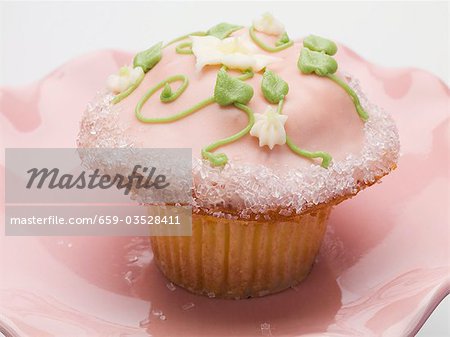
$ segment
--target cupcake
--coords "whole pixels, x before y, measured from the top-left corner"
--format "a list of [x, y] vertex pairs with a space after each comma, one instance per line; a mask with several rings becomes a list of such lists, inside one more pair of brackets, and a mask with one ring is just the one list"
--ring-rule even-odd
[[339, 69], [339, 48], [333, 41], [312, 34], [298, 41], [292, 40], [281, 23], [269, 14], [264, 14], [248, 28], [223, 22], [207, 30], [184, 35], [168, 43], [156, 43], [148, 49], [136, 54], [131, 61], [106, 80], [106, 88], [92, 101], [84, 114], [78, 139], [78, 147], [192, 148], [192, 236], [150, 236], [155, 261], [161, 271], [170, 281], [195, 293], [215, 297], [239, 299], [275, 293], [298, 284], [307, 276], [313, 265], [326, 229], [326, 223], [332, 207], [378, 181], [396, 167], [399, 150], [399, 142], [396, 127], [389, 115], [366, 99], [350, 69]]

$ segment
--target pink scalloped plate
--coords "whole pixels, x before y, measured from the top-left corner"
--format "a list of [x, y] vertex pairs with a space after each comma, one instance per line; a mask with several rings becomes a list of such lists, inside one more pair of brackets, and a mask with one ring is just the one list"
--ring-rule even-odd
[[[362, 192], [356, 197], [338, 206], [330, 218], [328, 231], [317, 262], [308, 278], [301, 285], [278, 294], [256, 299], [235, 301], [199, 297], [169, 284], [155, 266], [147, 239], [138, 237], [5, 237], [2, 230], [0, 241], [0, 312], [0, 329], [5, 335], [45, 337], [58, 336], [311, 336], [406, 336], [415, 334], [433, 310], [449, 291], [450, 283], [449, 249], [450, 243], [448, 210], [449, 200], [449, 89], [442, 81], [426, 72], [415, 69], [388, 69], [368, 63], [346, 47], [341, 47], [340, 63], [357, 77], [371, 100], [391, 112], [399, 127], [402, 149], [402, 155], [397, 169], [378, 184]], [[132, 57], [128, 53], [108, 50], [90, 54], [67, 63], [39, 82], [22, 88], [2, 88], [0, 109], [1, 147], [74, 147], [81, 114], [94, 93], [104, 85], [105, 78]], [[4, 190], [4, 154], [1, 163], [0, 187]], [[3, 208], [0, 215], [3, 226], [5, 217]]]

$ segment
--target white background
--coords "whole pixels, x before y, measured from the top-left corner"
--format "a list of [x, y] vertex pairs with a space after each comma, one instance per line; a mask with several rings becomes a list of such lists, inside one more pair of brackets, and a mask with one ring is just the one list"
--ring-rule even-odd
[[[0, 85], [23, 85], [37, 80], [68, 60], [82, 54], [105, 48], [121, 49], [135, 51], [147, 48], [156, 41], [167, 40], [190, 31], [204, 30], [222, 21], [240, 24], [249, 24], [252, 18], [266, 11], [270, 11], [284, 23], [292, 38], [312, 33], [325, 36], [344, 43], [368, 60], [389, 67], [416, 67], [428, 70], [449, 84], [449, 2], [344, 2], [230, 2], [140, 2], [130, 3], [120, 2], [82, 3], [0, 2]], [[422, 329], [418, 336], [449, 336], [450, 303], [448, 297], [441, 304]]]
[[113, 48], [135, 51], [147, 48], [156, 41], [169, 39], [191, 31], [204, 30], [222, 21], [248, 25], [253, 18], [265, 11], [270, 11], [284, 23], [288, 32], [295, 38], [312, 33], [325, 36], [344, 43], [370, 61], [387, 66], [402, 67], [419, 67], [433, 72], [448, 83], [449, 59], [448, 28], [449, 8], [446, 2], [437, 3], [403, 2], [390, 3], [356, 2], [230, 2], [143, 2], [127, 3], [123, 2], [79, 3], [41, 2], [1, 3], [1, 35], [0, 84], [18, 85], [37, 80], [71, 58], [102, 48]]

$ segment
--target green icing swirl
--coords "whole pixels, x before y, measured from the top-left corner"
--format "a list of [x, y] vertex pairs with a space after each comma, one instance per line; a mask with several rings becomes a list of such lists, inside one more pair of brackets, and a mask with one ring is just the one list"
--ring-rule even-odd
[[[284, 33], [279, 40], [277, 42], [275, 48], [274, 46], [270, 46], [265, 43], [260, 39], [257, 37], [254, 26], [249, 27], [249, 33], [251, 38], [254, 42], [256, 44], [262, 49], [268, 52], [272, 52], [273, 53], [278, 52], [287, 48], [288, 48], [293, 45], [294, 41], [289, 39]], [[287, 43], [286, 40], [286, 36], [287, 38]]]
[[175, 100], [184, 92], [187, 87], [189, 83], [187, 76], [181, 75], [176, 75], [172, 77], [174, 81], [178, 80], [178, 78], [183, 81], [183, 82], [179, 88], [174, 92], [172, 90], [168, 81], [166, 81], [163, 91], [162, 91], [160, 96], [160, 100], [165, 103], [171, 102]]
[[236, 141], [238, 140], [250, 132], [251, 129], [254, 124], [255, 120], [253, 112], [247, 105], [236, 102], [233, 105], [247, 114], [248, 118], [248, 123], [246, 127], [235, 134], [231, 136], [217, 141], [209, 145], [202, 149], [202, 157], [210, 161], [213, 166], [223, 166], [228, 162], [228, 158], [225, 153], [220, 153], [216, 154], [211, 152], [220, 147]]
[[139, 101], [136, 106], [135, 110], [135, 114], [136, 118], [142, 122], [147, 123], [168, 123], [176, 121], [185, 117], [201, 109], [210, 104], [214, 103], [214, 97], [210, 97], [201, 101], [193, 106], [187, 109], [180, 112], [167, 117], [151, 118], [144, 117], [141, 112], [142, 108], [151, 96], [156, 92], [170, 83], [177, 81], [183, 81], [183, 83], [177, 91], [172, 95], [173, 99], [169, 100], [172, 101], [179, 97], [185, 90], [187, 88], [187, 84], [188, 78], [184, 75], [174, 75], [160, 82], [153, 87], [149, 89]]

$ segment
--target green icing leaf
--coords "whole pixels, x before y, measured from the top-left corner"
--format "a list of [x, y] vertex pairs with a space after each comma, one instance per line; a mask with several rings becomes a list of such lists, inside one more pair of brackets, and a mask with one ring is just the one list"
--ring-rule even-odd
[[264, 96], [270, 103], [277, 104], [287, 95], [289, 89], [288, 85], [283, 79], [273, 72], [267, 69], [264, 73], [261, 84], [261, 88]]
[[288, 32], [284, 32], [281, 36], [276, 42], [275, 44], [276, 46], [280, 46], [286, 44], [290, 42], [290, 39], [287, 33]]
[[334, 55], [337, 51], [337, 45], [332, 41], [322, 37], [314, 35], [308, 35], [303, 41], [303, 46], [313, 51], [322, 52], [324, 52], [329, 55]]
[[314, 73], [320, 76], [324, 76], [335, 73], [338, 67], [337, 63], [334, 58], [324, 53], [309, 50], [309, 49], [304, 47], [301, 50], [299, 59], [297, 64], [299, 69], [302, 73], [309, 74]]
[[146, 74], [150, 70], [161, 60], [162, 56], [162, 47], [163, 43], [161, 42], [156, 44], [150, 48], [144, 51], [138, 53], [134, 58], [133, 63], [134, 67], [142, 67], [142, 68]]
[[221, 23], [211, 28], [207, 31], [207, 35], [215, 36], [216, 37], [220, 39], [223, 39], [227, 37], [234, 32], [242, 28], [242, 26], [235, 25], [227, 23]]
[[253, 96], [254, 92], [252, 87], [242, 81], [227, 74], [226, 70], [222, 68], [218, 73], [214, 90], [214, 98], [217, 103], [222, 106], [230, 105], [237, 102], [245, 105], [250, 101]]

